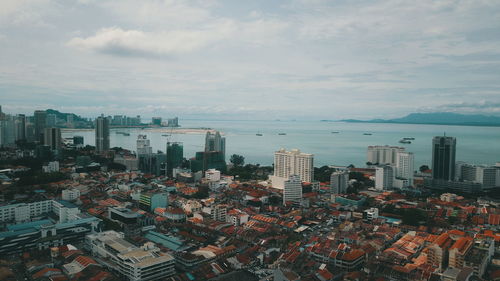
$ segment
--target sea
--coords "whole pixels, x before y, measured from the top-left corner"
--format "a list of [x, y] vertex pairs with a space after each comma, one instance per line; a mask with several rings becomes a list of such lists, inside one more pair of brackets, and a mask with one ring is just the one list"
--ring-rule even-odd
[[[282, 148], [289, 150], [298, 149], [306, 153], [314, 154], [314, 166], [319, 167], [325, 165], [341, 165], [346, 166], [351, 164], [357, 167], [365, 167], [367, 159], [367, 147], [371, 145], [387, 145], [402, 146], [415, 155], [415, 168], [425, 164], [431, 166], [432, 153], [431, 149], [432, 137], [445, 135], [456, 137], [457, 141], [456, 160], [470, 163], [491, 165], [500, 162], [500, 127], [429, 125], [374, 123], [358, 123], [311, 121], [283, 121], [277, 120], [269, 121], [227, 120], [179, 120], [182, 129], [190, 128], [194, 129], [209, 128], [220, 131], [226, 138], [226, 157], [235, 154], [244, 155], [245, 163], [265, 165], [272, 165], [274, 157], [274, 152]], [[121, 147], [135, 152], [137, 136], [141, 134], [146, 135], [151, 142], [154, 151], [160, 150], [165, 152], [167, 142], [182, 142], [184, 147], [184, 157], [189, 158], [194, 157], [196, 151], [204, 151], [205, 133], [201, 130], [194, 130], [188, 133], [175, 133], [175, 129], [164, 128], [163, 132], [154, 129], [128, 128], [111, 129], [110, 136], [110, 147]], [[71, 137], [75, 135], [84, 136], [84, 144], [95, 145], [95, 136], [93, 130], [63, 130], [63, 137]], [[409, 144], [400, 144], [399, 140], [405, 137], [416, 138]], [[116, 134], [116, 132], [125, 132], [131, 135]]]

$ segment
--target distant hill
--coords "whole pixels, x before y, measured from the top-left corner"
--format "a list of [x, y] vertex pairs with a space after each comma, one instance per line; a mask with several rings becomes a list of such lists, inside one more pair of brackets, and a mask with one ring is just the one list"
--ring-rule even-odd
[[[423, 124], [446, 125], [455, 125], [478, 126], [500, 126], [500, 117], [494, 116], [478, 115], [480, 114], [470, 115], [446, 112], [441, 112], [439, 113], [413, 113], [401, 118], [391, 119], [383, 119], [361, 120], [351, 119], [339, 120], [343, 122], [360, 123], [388, 123], [411, 124]], [[321, 121], [327, 121], [326, 119]]]
[[56, 110], [50, 109], [48, 109], [46, 110], [47, 114], [55, 114], [58, 119], [67, 120], [67, 116], [69, 115], [73, 115], [73, 118], [74, 122], [87, 122], [86, 120], [77, 115], [73, 113], [63, 113]]

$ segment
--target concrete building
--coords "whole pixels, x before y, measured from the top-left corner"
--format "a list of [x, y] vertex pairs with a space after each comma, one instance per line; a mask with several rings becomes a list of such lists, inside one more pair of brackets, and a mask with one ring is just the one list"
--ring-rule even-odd
[[131, 156], [122, 155], [118, 155], [114, 157], [113, 161], [116, 163], [124, 165], [128, 171], [137, 171], [139, 168], [139, 161], [137, 157]]
[[213, 182], [218, 181], [220, 181], [221, 177], [221, 172], [215, 169], [207, 169], [209, 170], [205, 171], [205, 176], [206, 180]]
[[297, 175], [290, 175], [288, 180], [284, 182], [283, 197], [283, 202], [284, 206], [287, 202], [291, 202], [298, 203], [301, 201], [302, 197], [302, 182], [299, 176]]
[[226, 156], [226, 154], [225, 156], [226, 148], [226, 142], [225, 137], [222, 137], [219, 131], [212, 132], [208, 131], [206, 135], [205, 142], [205, 152], [213, 152], [211, 151], [221, 152], [223, 156], [224, 161]]
[[16, 140], [26, 140], [26, 116], [23, 114], [18, 114], [16, 117], [15, 125], [16, 131]]
[[452, 137], [441, 136], [437, 136], [433, 138], [432, 145], [432, 174], [433, 178], [438, 180], [453, 181], [455, 177], [455, 168], [456, 142], [456, 138]]
[[385, 146], [376, 145], [378, 146], [368, 146], [367, 157], [367, 162], [374, 164], [381, 165], [385, 164], [390, 165], [396, 165], [398, 160], [397, 155], [400, 152], [404, 152], [406, 148], [402, 147], [383, 145]]
[[150, 140], [149, 139], [148, 140], [146, 135], [138, 135], [137, 142], [137, 154], [138, 156], [145, 155], [150, 155], [154, 152], [152, 152], [152, 148], [150, 144]]
[[385, 166], [380, 166], [376, 168], [375, 179], [375, 188], [380, 191], [384, 190], [388, 190], [394, 187], [393, 183], [394, 177], [393, 167], [388, 165], [383, 165]]
[[107, 231], [86, 236], [86, 246], [88, 250], [109, 268], [117, 271], [128, 280], [133, 281], [159, 280], [174, 275], [175, 271], [174, 267], [175, 263], [174, 258], [167, 253], [161, 251], [154, 243], [150, 242], [145, 243], [142, 247], [135, 246], [125, 240], [123, 233], [112, 231]]
[[99, 153], [103, 153], [109, 151], [110, 147], [110, 143], [109, 128], [110, 124], [109, 119], [103, 116], [101, 116], [96, 119], [95, 124], [95, 140], [96, 152]]
[[60, 168], [59, 163], [58, 161], [50, 161], [52, 162], [48, 162], [47, 165], [42, 166], [42, 170], [44, 173], [48, 173], [59, 172]]
[[44, 139], [43, 134], [44, 134], [44, 130], [47, 126], [47, 115], [46, 111], [42, 110], [36, 110], [34, 113], [34, 122], [35, 136], [35, 140], [41, 143], [43, 143]]
[[218, 221], [226, 222], [227, 219], [228, 205], [224, 204], [218, 204], [214, 206], [212, 206], [211, 211], [212, 219]]
[[332, 194], [341, 194], [346, 193], [348, 185], [349, 179], [349, 172], [347, 171], [338, 171], [332, 173], [330, 179], [330, 189]]
[[71, 188], [70, 189], [66, 189], [62, 191], [62, 200], [69, 201], [77, 200], [80, 196], [81, 195], [79, 189], [75, 189]]
[[408, 181], [408, 185], [411, 186], [413, 185], [414, 171], [414, 154], [410, 152], [399, 152], [397, 153], [396, 174], [396, 178], [409, 180]]
[[290, 175], [298, 175], [301, 181], [311, 183], [314, 178], [314, 165], [313, 167], [314, 155], [310, 154], [302, 153], [300, 150], [296, 149], [289, 151], [287, 151], [283, 148], [275, 152], [274, 159], [274, 174], [271, 178], [272, 184], [274, 188], [283, 189], [284, 187], [284, 182], [289, 179]]
[[139, 202], [139, 206], [143, 209], [149, 212], [153, 212], [155, 209], [159, 207], [164, 208], [168, 207], [168, 194], [164, 192], [160, 192], [162, 193], [141, 193]]
[[167, 176], [171, 177], [175, 177], [173, 175], [173, 169], [181, 167], [182, 164], [184, 159], [183, 152], [183, 143], [179, 142], [167, 142], [166, 153], [167, 161], [166, 166], [166, 170]]
[[59, 128], [46, 128], [45, 127], [43, 137], [44, 135], [44, 145], [49, 146], [50, 150], [58, 154], [62, 146], [61, 129]]

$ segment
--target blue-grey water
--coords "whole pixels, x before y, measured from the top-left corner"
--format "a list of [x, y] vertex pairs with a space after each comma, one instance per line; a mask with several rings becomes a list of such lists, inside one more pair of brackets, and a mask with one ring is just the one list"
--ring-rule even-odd
[[[431, 163], [431, 142], [433, 136], [446, 134], [457, 138], [457, 160], [480, 164], [493, 164], [500, 160], [500, 127], [485, 127], [429, 125], [390, 124], [329, 122], [311, 121], [258, 121], [180, 120], [181, 128], [209, 128], [220, 130], [226, 136], [226, 155], [237, 154], [244, 155], [246, 163], [269, 165], [273, 163], [273, 152], [282, 147], [288, 149], [297, 148], [304, 152], [314, 154], [315, 166], [330, 165], [346, 165], [353, 164], [358, 167], [364, 166], [366, 162], [366, 153], [368, 145], [397, 145], [406, 147], [406, 151], [415, 152], [415, 167]], [[193, 157], [196, 151], [203, 151], [205, 134], [174, 134], [170, 137], [164, 137], [163, 133], [147, 129], [130, 129], [112, 129], [110, 135], [111, 148], [116, 146], [135, 151], [137, 134], [146, 134], [150, 140], [154, 151], [159, 150], [165, 151], [167, 139], [184, 143], [184, 156], [188, 158]], [[78, 135], [84, 136], [85, 144], [95, 145], [94, 131], [78, 130], [80, 131], [63, 131], [63, 137]], [[404, 137], [415, 137], [411, 144], [401, 144], [397, 142]], [[116, 135], [116, 131], [128, 132], [131, 136]], [[255, 136], [259, 132], [264, 136]], [[373, 135], [362, 135], [369, 132]], [[340, 132], [334, 135], [332, 131]], [[279, 136], [278, 133], [287, 133]]]

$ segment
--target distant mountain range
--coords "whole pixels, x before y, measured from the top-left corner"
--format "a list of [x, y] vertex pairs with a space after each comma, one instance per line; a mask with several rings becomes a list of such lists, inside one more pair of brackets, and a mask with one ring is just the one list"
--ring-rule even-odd
[[[350, 119], [340, 120], [341, 122], [362, 123], [387, 123], [410, 124], [422, 124], [445, 125], [454, 125], [477, 126], [500, 126], [500, 117], [494, 116], [478, 115], [480, 114], [472, 115], [461, 114], [446, 112], [442, 112], [438, 113], [413, 113], [401, 118], [391, 119], [384, 119], [362, 120]], [[321, 120], [325, 122], [330, 120]]]

